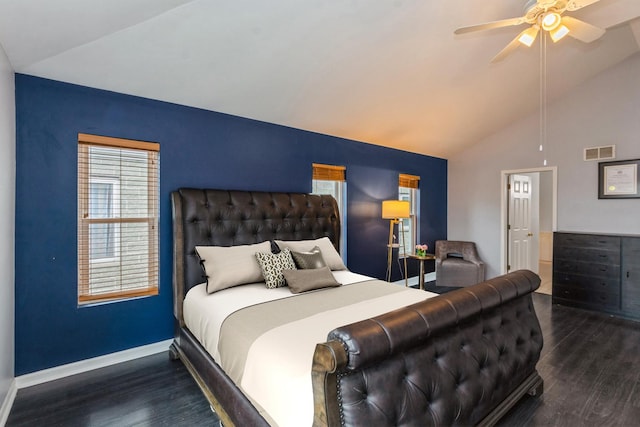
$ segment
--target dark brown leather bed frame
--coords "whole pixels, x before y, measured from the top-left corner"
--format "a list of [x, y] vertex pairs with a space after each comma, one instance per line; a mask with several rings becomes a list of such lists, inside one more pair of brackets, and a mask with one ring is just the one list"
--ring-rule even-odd
[[[327, 342], [318, 344], [314, 356], [312, 373], [315, 411], [314, 426], [471, 425], [492, 425], [526, 394], [537, 395], [542, 392], [543, 383], [535, 368], [542, 346], [542, 336], [530, 294], [539, 286], [540, 278], [530, 271], [519, 271], [458, 290], [373, 318], [335, 329], [329, 335]], [[340, 232], [337, 204], [332, 197], [292, 193], [275, 193], [197, 189], [181, 189], [172, 193], [174, 241], [173, 285], [174, 289], [175, 340], [171, 347], [172, 356], [181, 359], [201, 388], [225, 426], [269, 426], [266, 420], [185, 327], [182, 314], [182, 300], [190, 288], [204, 281], [203, 272], [195, 251], [196, 244], [226, 246], [257, 243], [267, 240], [302, 240], [328, 236], [337, 248]]]

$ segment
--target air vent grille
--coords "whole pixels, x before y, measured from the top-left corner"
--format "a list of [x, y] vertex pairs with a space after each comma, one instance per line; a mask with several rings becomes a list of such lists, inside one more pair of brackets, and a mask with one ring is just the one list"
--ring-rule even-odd
[[609, 145], [611, 146], [606, 146], [585, 148], [584, 153], [584, 160], [587, 161], [604, 160], [608, 160], [615, 159], [615, 145]]

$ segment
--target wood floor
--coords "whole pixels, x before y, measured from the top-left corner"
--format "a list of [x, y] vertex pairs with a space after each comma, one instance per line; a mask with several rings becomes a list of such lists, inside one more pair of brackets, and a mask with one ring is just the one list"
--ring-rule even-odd
[[640, 323], [573, 308], [550, 304], [551, 296], [535, 293], [534, 298], [536, 310], [543, 331], [544, 345], [537, 369], [544, 380], [544, 392], [540, 398], [525, 397], [498, 425], [505, 426], [640, 426]]
[[[538, 369], [545, 382], [543, 395], [537, 398], [527, 396], [501, 420], [499, 426], [640, 426], [640, 323], [633, 322], [572, 308], [551, 305], [551, 296], [535, 293], [534, 300], [544, 337], [544, 345]], [[167, 354], [160, 354], [36, 386], [19, 390], [7, 423], [8, 427], [19, 426], [214, 426], [218, 421], [197, 386], [181, 363], [170, 361]]]
[[39, 385], [19, 390], [5, 426], [61, 426], [85, 427], [172, 426], [218, 426], [218, 421], [200, 390], [181, 362], [170, 360], [167, 352], [108, 367]]

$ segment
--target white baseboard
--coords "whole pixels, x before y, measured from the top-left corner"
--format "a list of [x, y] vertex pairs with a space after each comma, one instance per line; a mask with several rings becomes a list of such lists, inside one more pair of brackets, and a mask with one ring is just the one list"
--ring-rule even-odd
[[19, 376], [15, 378], [15, 382], [18, 389], [29, 387], [84, 372], [108, 366], [167, 351], [174, 340], [170, 339], [164, 341], [109, 354], [47, 369]]
[[11, 383], [8, 391], [0, 408], [0, 426], [5, 426], [8, 419], [9, 415], [11, 409], [17, 393], [17, 386], [15, 378]]

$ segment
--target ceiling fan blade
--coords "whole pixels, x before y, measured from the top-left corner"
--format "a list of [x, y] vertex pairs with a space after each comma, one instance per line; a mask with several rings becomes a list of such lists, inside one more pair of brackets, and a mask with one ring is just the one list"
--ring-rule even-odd
[[459, 28], [454, 31], [454, 34], [462, 34], [475, 31], [486, 30], [504, 27], [511, 26], [515, 26], [520, 25], [526, 22], [525, 17], [516, 17], [518, 18], [513, 18], [490, 22], [469, 26]]
[[562, 22], [569, 30], [568, 35], [585, 43], [590, 43], [600, 38], [605, 32], [605, 30], [572, 17], [568, 16], [562, 17]]
[[578, 10], [580, 9], [590, 5], [596, 3], [601, 0], [570, 0], [567, 4], [567, 9], [565, 10], [572, 11]]
[[489, 62], [494, 63], [501, 61], [518, 47], [521, 45], [519, 39], [526, 30], [525, 30], [519, 34], [502, 50]]

